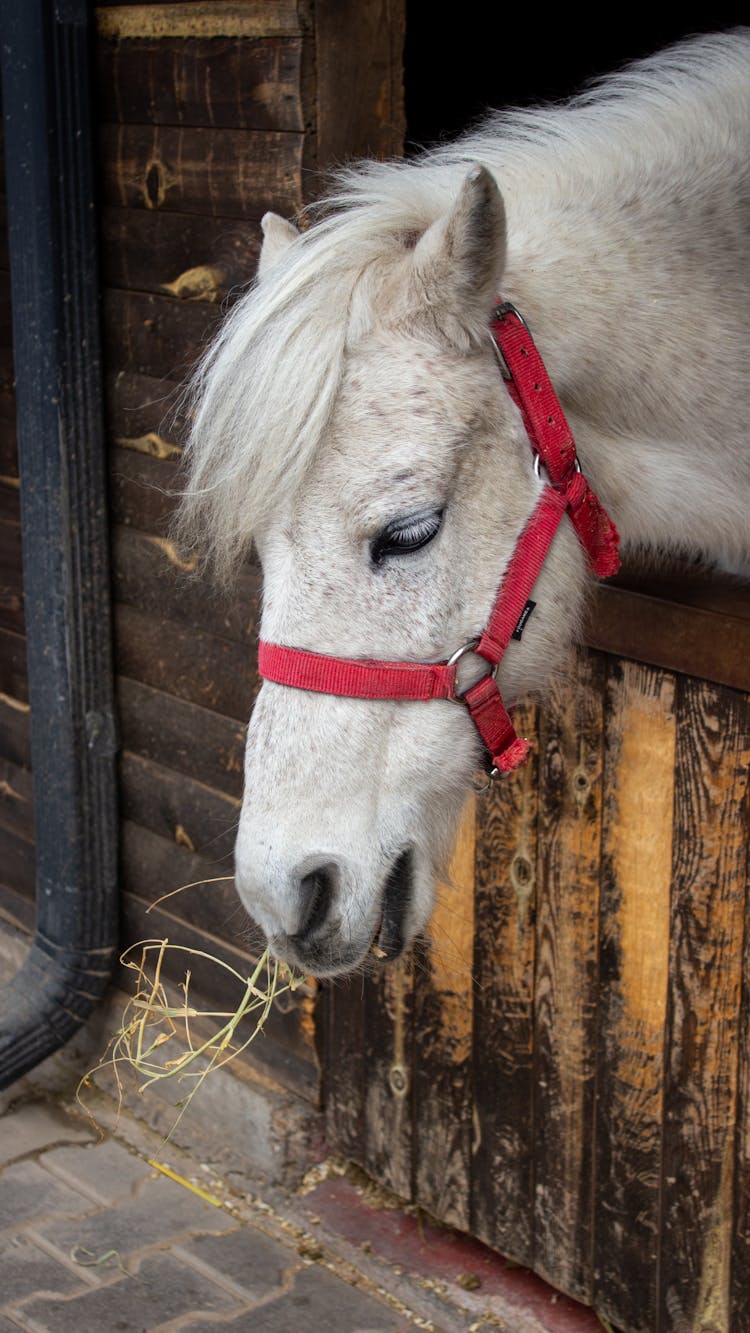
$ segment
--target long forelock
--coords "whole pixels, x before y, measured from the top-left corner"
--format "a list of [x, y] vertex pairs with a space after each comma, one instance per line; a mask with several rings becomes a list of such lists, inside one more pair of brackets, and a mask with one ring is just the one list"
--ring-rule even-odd
[[397, 258], [452, 204], [468, 166], [478, 162], [490, 167], [510, 194], [533, 173], [537, 181], [558, 170], [562, 155], [568, 172], [611, 158], [615, 139], [623, 159], [639, 151], [645, 134], [668, 139], [676, 122], [690, 122], [700, 134], [704, 100], [725, 95], [721, 88], [731, 73], [740, 89], [747, 73], [746, 43], [730, 33], [697, 43], [686, 42], [608, 78], [562, 106], [498, 113], [461, 139], [406, 162], [366, 162], [337, 173], [332, 192], [310, 210], [315, 222], [237, 303], [197, 370], [187, 396], [191, 426], [185, 450], [185, 485], [175, 533], [182, 544], [190, 546], [226, 578], [250, 545], [253, 534], [302, 484], [329, 423], [341, 381], [348, 344], [376, 312], [379, 283], [371, 277]]
[[403, 234], [411, 229], [425, 229], [423, 199], [416, 215], [404, 209], [388, 228], [368, 215], [369, 210], [331, 214], [304, 233], [236, 305], [198, 367], [188, 391], [186, 407], [191, 423], [184, 455], [185, 482], [175, 534], [180, 544], [193, 548], [222, 576], [226, 576], [248, 548], [253, 535], [279, 505], [300, 487], [327, 428], [341, 382], [348, 342], [361, 335], [377, 301], [377, 282], [368, 280], [368, 271], [404, 251]]

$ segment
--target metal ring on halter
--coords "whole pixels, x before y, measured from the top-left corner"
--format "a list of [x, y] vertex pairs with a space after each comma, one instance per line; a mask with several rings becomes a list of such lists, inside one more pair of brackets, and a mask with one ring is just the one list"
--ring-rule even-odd
[[486, 780], [481, 786], [475, 782], [472, 783], [472, 787], [475, 793], [481, 795], [489, 791], [492, 787], [500, 772], [496, 766], [485, 773]]
[[[535, 451], [533, 457], [533, 468], [535, 476], [538, 480], [541, 479], [541, 470], [544, 465], [541, 458], [539, 451]], [[576, 457], [573, 463], [573, 470], [579, 473], [582, 471], [579, 459]]]
[[512, 382], [513, 378], [509, 367], [502, 352], [491, 331], [489, 334], [495, 356], [499, 366], [502, 377], [506, 382]]
[[[449, 667], [457, 664], [463, 656], [471, 653], [475, 653], [481, 638], [477, 636], [464, 644], [451, 655], [446, 664]], [[447, 697], [449, 702], [460, 704], [464, 703], [463, 693], [457, 693], [454, 684], [454, 691], [453, 695]], [[497, 671], [497, 666], [493, 666], [487, 659], [482, 659], [487, 662], [488, 670], [483, 674], [488, 675], [495, 675]]]

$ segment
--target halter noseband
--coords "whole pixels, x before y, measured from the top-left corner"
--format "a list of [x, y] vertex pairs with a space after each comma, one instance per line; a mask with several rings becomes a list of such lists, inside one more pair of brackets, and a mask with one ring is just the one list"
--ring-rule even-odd
[[[564, 513], [568, 514], [586, 554], [592, 574], [608, 578], [619, 570], [618, 532], [580, 470], [572, 433], [524, 319], [512, 304], [504, 301], [493, 310], [490, 330], [507, 390], [520, 410], [534, 453], [535, 472], [543, 466], [548, 477], [536, 505], [516, 544], [484, 630], [441, 663], [419, 663], [334, 657], [260, 641], [258, 662], [260, 674], [266, 679], [292, 687], [353, 698], [412, 700], [445, 699], [466, 707], [486, 749], [490, 781], [500, 773], [512, 771], [528, 756], [529, 742], [517, 736], [496, 682], [497, 668], [512, 638], [519, 639], [534, 603], [528, 600]], [[463, 692], [458, 689], [457, 672], [460, 659], [471, 652], [486, 661], [489, 670]]]

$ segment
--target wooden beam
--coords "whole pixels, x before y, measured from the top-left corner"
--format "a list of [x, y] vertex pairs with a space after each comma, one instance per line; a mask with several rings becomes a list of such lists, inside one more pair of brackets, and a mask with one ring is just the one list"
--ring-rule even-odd
[[121, 675], [118, 680], [119, 719], [123, 746], [143, 756], [192, 777], [233, 797], [241, 797], [245, 735], [245, 727], [232, 720]]
[[199, 0], [195, 3], [133, 4], [102, 5], [95, 9], [96, 28], [100, 37], [117, 39], [138, 38], [260, 38], [301, 36], [310, 26], [309, 8], [305, 0], [208, 0]]
[[100, 121], [286, 131], [304, 131], [308, 124], [310, 82], [307, 69], [307, 48], [312, 44], [301, 39], [241, 40], [234, 38], [183, 38], [171, 33], [168, 38], [138, 37], [100, 39], [97, 47]]
[[658, 1329], [658, 1260], [664, 1075], [663, 1052], [668, 989], [670, 898], [676, 733], [674, 676], [626, 661], [611, 665], [606, 719], [600, 939], [600, 975], [595, 1198], [593, 1233], [595, 1306], [616, 1324], [643, 1330]]
[[555, 681], [541, 718], [540, 743], [538, 888], [536, 898], [536, 949], [534, 1063], [535, 1079], [534, 1108], [534, 1268], [555, 1285], [583, 1300], [591, 1299], [592, 1199], [595, 1105], [599, 890], [603, 795], [602, 791], [605, 660], [594, 654], [572, 655], [568, 678]]
[[261, 232], [257, 221], [237, 218], [218, 219], [205, 215], [132, 208], [104, 208], [100, 216], [102, 231], [102, 273], [105, 286], [137, 292], [150, 292], [192, 303], [222, 303], [231, 294], [236, 297], [255, 274], [260, 247]]
[[591, 647], [616, 655], [744, 690], [750, 690], [750, 616], [679, 603], [617, 587], [602, 585], [597, 588], [586, 623], [583, 640]]
[[[402, 57], [405, 28], [405, 0], [383, 0], [376, 3], [364, 3], [360, 0], [316, 0], [315, 13], [317, 92], [317, 163], [321, 169], [356, 157], [371, 156], [383, 158], [402, 155], [405, 130]], [[320, 181], [311, 182], [311, 193], [320, 192]]]
[[236, 217], [259, 218], [269, 209], [291, 216], [302, 204], [300, 182], [305, 135], [298, 133], [273, 131], [179, 127], [164, 125], [109, 125], [102, 125], [99, 139], [102, 200], [107, 205], [204, 214], [219, 218]]
[[415, 1191], [419, 1202], [440, 1219], [465, 1230], [469, 1229], [472, 1125], [472, 1077], [474, 898], [476, 834], [476, 799], [470, 796], [463, 813], [446, 881], [437, 885], [436, 902], [423, 947], [422, 967], [417, 966], [414, 991], [414, 1051], [415, 1055], [414, 1168]]
[[[538, 748], [535, 744], [529, 763], [500, 781], [479, 801], [476, 839], [474, 975], [474, 1138], [472, 1148], [472, 1229], [482, 1239], [516, 1262], [528, 1265], [533, 1261], [534, 1037], [533, 1007], [537, 857]], [[534, 741], [537, 735], [537, 708], [527, 699], [514, 712], [519, 734]]]
[[737, 1329], [747, 1326], [730, 1307], [730, 1273], [740, 1019], [747, 864], [747, 806], [750, 759], [750, 707], [742, 695], [700, 681], [683, 679], [678, 686], [672, 900], [669, 940], [670, 1000], [666, 1020], [662, 1174], [663, 1182], [660, 1261], [661, 1293], [660, 1328]]

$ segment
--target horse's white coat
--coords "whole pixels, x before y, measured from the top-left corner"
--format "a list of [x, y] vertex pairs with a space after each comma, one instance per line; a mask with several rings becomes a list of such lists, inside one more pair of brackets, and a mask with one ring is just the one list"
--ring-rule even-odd
[[[635, 66], [565, 107], [491, 118], [481, 130], [416, 162], [364, 165], [344, 174], [333, 203], [305, 234], [269, 214], [258, 282], [236, 306], [198, 375], [182, 527], [227, 572], [254, 538], [264, 571], [263, 638], [339, 655], [422, 660], [443, 658], [482, 628], [517, 535], [533, 507], [538, 487], [521, 421], [500, 380], [486, 328], [493, 299], [501, 290], [527, 317], [574, 430], [584, 469], [619, 527], [624, 545], [693, 553], [750, 571], [748, 375], [750, 172], [750, 29], [685, 44]], [[411, 936], [429, 917], [435, 880], [477, 757], [476, 735], [464, 711], [448, 704], [369, 703], [308, 694], [265, 683], [251, 720], [246, 755], [246, 791], [235, 857], [239, 893], [279, 954], [318, 972], [336, 972], [363, 958], [377, 929], [387, 871], [404, 847], [414, 847], [414, 883], [405, 932]], [[564, 522], [536, 588], [537, 609], [501, 668], [505, 698], [542, 686], [574, 637], [589, 580], [572, 527]], [[445, 507], [443, 526], [431, 545], [373, 566], [369, 544], [393, 518]], [[300, 879], [321, 862], [336, 865], [334, 904], [312, 946], [290, 941], [300, 923]]]

